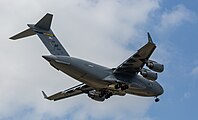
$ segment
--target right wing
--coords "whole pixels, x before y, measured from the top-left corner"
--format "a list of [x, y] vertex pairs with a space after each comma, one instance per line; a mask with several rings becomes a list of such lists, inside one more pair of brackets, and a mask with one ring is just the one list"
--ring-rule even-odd
[[133, 55], [121, 64], [116, 68], [115, 67], [114, 74], [126, 74], [130, 75], [134, 73], [140, 72], [140, 71], [149, 59], [156, 47], [156, 46], [153, 42], [151, 37], [149, 33], [147, 33], [148, 35], [148, 43], [146, 44], [142, 47]]
[[74, 96], [84, 93], [86, 93], [91, 90], [93, 90], [92, 88], [84, 84], [80, 84], [78, 85], [63, 91], [57, 93], [48, 97], [44, 92], [43, 90], [42, 92], [45, 99], [52, 100], [56, 101], [62, 99]]

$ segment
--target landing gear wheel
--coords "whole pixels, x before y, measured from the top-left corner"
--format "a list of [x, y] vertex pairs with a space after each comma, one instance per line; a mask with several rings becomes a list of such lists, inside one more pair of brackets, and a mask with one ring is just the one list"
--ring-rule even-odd
[[105, 94], [105, 99], [111, 98], [110, 97], [110, 95], [108, 93], [106, 96]]
[[115, 86], [115, 89], [119, 89], [120, 87], [119, 83], [118, 85], [117, 83]]
[[157, 98], [156, 97], [155, 102], [159, 102], [160, 100], [161, 99]]
[[106, 99], [110, 98], [110, 96], [108, 95], [106, 95], [105, 98]]
[[99, 97], [103, 97], [105, 95], [103, 94], [99, 94]]
[[110, 97], [114, 94], [110, 92], [111, 93], [107, 93], [105, 96], [105, 99], [111, 98]]
[[125, 85], [125, 89], [129, 89], [129, 86], [127, 85]]
[[121, 86], [121, 89], [122, 91], [128, 89], [130, 87], [127, 85], [123, 85], [125, 86]]

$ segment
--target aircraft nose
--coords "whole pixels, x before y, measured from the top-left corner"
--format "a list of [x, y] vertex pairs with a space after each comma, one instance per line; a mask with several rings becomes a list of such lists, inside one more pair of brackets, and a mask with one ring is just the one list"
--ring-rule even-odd
[[158, 85], [158, 95], [162, 95], [164, 92], [164, 91], [163, 87], [159, 84]]

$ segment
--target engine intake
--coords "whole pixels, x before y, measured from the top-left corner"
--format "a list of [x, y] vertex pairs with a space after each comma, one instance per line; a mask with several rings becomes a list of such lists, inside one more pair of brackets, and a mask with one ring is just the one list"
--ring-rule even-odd
[[139, 73], [145, 78], [153, 81], [157, 80], [158, 76], [157, 73], [155, 73], [149, 70], [144, 68], [145, 69], [141, 69], [143, 70]]
[[163, 72], [164, 68], [164, 65], [162, 64], [160, 64], [155, 61], [149, 60], [146, 64], [147, 67], [152, 70], [156, 72]]

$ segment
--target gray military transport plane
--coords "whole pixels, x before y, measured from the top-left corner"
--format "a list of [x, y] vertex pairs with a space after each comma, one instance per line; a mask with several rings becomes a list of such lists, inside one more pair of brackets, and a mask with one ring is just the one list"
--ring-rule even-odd
[[[155, 61], [149, 59], [156, 47], [156, 46], [153, 42], [151, 37], [148, 32], [148, 42], [142, 47], [134, 54], [122, 63], [116, 68], [109, 68], [90, 62], [77, 58], [71, 57], [58, 40], [50, 28], [53, 16], [52, 14], [47, 13], [42, 19], [35, 24], [28, 24], [29, 29], [26, 30], [10, 38], [10, 39], [15, 40], [37, 34], [43, 43], [47, 48], [52, 55], [47, 55], [41, 56], [45, 59], [56, 69], [59, 70], [73, 78], [81, 82], [82, 83], [78, 85], [50, 96], [48, 96], [42, 91], [44, 98], [55, 101], [66, 98], [78, 95], [84, 93], [89, 97], [97, 101], [103, 101], [109, 98], [114, 95], [125, 96], [123, 95], [130, 94], [148, 97], [154, 97], [156, 102], [160, 101], [159, 100], [158, 96], [163, 94], [164, 91], [161, 85], [156, 81], [158, 76], [156, 72], [163, 72], [164, 66], [160, 64]], [[145, 64], [149, 69], [144, 68]]]

